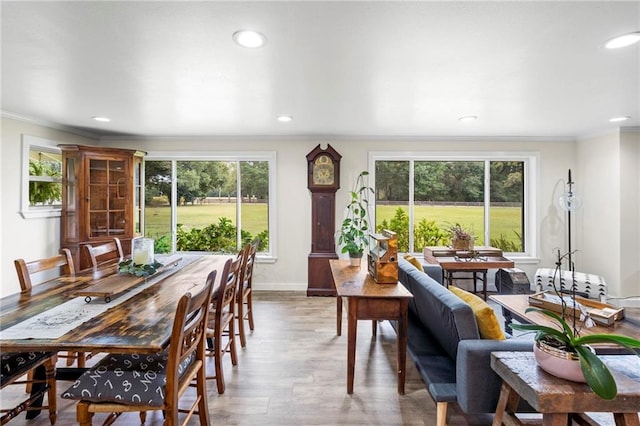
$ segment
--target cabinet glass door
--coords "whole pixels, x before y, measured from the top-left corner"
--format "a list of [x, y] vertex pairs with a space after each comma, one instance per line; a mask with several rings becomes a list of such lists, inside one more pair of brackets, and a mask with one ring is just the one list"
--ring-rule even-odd
[[126, 170], [126, 162], [122, 160], [96, 159], [89, 159], [89, 220], [90, 238], [96, 238], [108, 236], [117, 236], [125, 234], [126, 226], [126, 209], [128, 193]]

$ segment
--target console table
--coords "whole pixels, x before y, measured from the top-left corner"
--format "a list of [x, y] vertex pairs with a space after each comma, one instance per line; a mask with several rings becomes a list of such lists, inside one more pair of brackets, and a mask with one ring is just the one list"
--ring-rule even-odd
[[442, 268], [445, 281], [448, 286], [453, 284], [454, 274], [458, 272], [467, 272], [472, 274], [472, 278], [462, 278], [458, 277], [457, 279], [469, 279], [473, 280], [473, 292], [476, 293], [476, 283], [479, 273], [482, 280], [483, 286], [482, 292], [485, 301], [487, 298], [487, 269], [514, 268], [516, 263], [502, 256], [502, 250], [495, 248], [482, 246], [476, 248], [472, 251], [467, 251], [457, 250], [447, 247], [424, 247], [424, 257], [427, 262], [433, 264], [438, 264]]
[[357, 320], [374, 320], [374, 334], [377, 320], [397, 320], [397, 385], [399, 394], [404, 394], [406, 371], [407, 323], [408, 302], [414, 296], [401, 284], [377, 284], [366, 269], [350, 266], [348, 261], [331, 259], [329, 262], [337, 294], [337, 334], [341, 335], [342, 305], [342, 298], [347, 298], [348, 324], [347, 384], [347, 394], [353, 394], [357, 327]]
[[504, 380], [494, 419], [493, 426], [522, 424], [514, 414], [520, 398], [525, 399], [532, 407], [543, 415], [543, 425], [556, 426], [569, 424], [568, 420], [573, 417], [580, 418], [582, 413], [593, 412], [604, 412], [613, 413], [616, 425], [639, 426], [638, 410], [640, 410], [640, 381], [638, 381], [640, 368], [640, 358], [632, 355], [602, 356], [603, 361], [607, 364], [615, 379], [618, 387], [618, 396], [612, 400], [601, 399], [585, 384], [557, 378], [545, 372], [537, 366], [532, 352], [492, 352], [491, 357], [491, 368]]

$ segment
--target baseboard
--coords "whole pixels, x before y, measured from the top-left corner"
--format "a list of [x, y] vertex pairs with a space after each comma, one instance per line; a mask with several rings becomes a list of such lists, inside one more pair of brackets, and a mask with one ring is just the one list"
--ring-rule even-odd
[[254, 281], [253, 288], [256, 291], [294, 291], [307, 292], [307, 283], [255, 283]]

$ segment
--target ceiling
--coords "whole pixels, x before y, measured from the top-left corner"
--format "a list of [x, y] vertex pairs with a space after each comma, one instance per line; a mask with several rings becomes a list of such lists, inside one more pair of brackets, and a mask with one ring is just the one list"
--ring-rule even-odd
[[[413, 137], [540, 137], [573, 138], [620, 127], [607, 121], [614, 116], [632, 116], [623, 126], [640, 126], [640, 44], [617, 50], [605, 50], [602, 43], [613, 36], [640, 30], [640, 1], [530, 2], [519, 1], [419, 2], [393, 1], [318, 2], [168, 1], [17, 2], [1, 1], [1, 109], [4, 115], [74, 128], [98, 137], [129, 136], [152, 137], [208, 136]], [[261, 49], [243, 49], [232, 42], [232, 34], [239, 29], [256, 29], [267, 36], [267, 44]], [[279, 114], [293, 115], [293, 121], [284, 124], [275, 119]], [[479, 116], [475, 122], [463, 123], [457, 118], [468, 115]], [[112, 122], [98, 123], [91, 116], [108, 116]]]

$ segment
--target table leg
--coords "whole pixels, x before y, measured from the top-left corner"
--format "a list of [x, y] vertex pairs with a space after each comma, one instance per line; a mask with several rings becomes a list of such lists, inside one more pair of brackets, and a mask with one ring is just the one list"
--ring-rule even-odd
[[517, 408], [519, 400], [519, 395], [507, 384], [503, 382], [501, 386], [501, 390], [492, 426], [501, 426], [504, 422], [505, 417], [510, 418], [512, 413], [514, 413]]
[[398, 375], [397, 390], [400, 395], [405, 395], [406, 365], [407, 334], [408, 315], [407, 317], [408, 300], [402, 300], [400, 307], [401, 310], [398, 322], [397, 347], [397, 354], [398, 358], [397, 361]]
[[616, 426], [636, 426], [640, 425], [640, 422], [638, 413], [614, 413], [614, 418]]
[[543, 413], [543, 421], [542, 426], [567, 426], [569, 419], [569, 413]]
[[347, 366], [347, 394], [353, 394], [354, 380], [355, 358], [357, 329], [357, 308], [358, 298], [354, 297], [349, 297], [348, 300], [349, 305], [348, 308], [348, 343]]
[[446, 282], [448, 283], [447, 286], [448, 287], [452, 286], [453, 284], [453, 273], [451, 271], [447, 271], [447, 278]]
[[342, 313], [342, 298], [339, 296], [336, 297], [337, 303], [337, 336], [341, 336]]
[[483, 295], [485, 302], [487, 299], [487, 272], [486, 270], [480, 273], [484, 274], [483, 275]]

